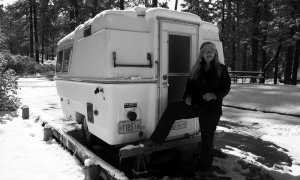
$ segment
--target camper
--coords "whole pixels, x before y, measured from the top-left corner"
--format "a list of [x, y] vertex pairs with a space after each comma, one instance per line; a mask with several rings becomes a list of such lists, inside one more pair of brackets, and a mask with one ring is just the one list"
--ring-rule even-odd
[[[55, 80], [63, 111], [66, 116], [82, 125], [82, 132], [87, 141], [91, 141], [93, 137], [97, 137], [108, 144], [113, 145], [119, 145], [138, 142], [147, 139], [155, 129], [160, 117], [169, 103], [180, 101], [184, 92], [189, 73], [196, 60], [200, 46], [205, 41], [211, 41], [217, 45], [220, 61], [224, 63], [222, 44], [219, 39], [218, 29], [216, 25], [202, 21], [197, 15], [160, 8], [152, 8], [136, 7], [130, 10], [105, 10], [93, 18], [78, 26], [75, 30], [59, 41], [56, 68]], [[177, 120], [174, 124], [167, 140], [173, 140], [198, 133], [199, 129], [198, 118]]]

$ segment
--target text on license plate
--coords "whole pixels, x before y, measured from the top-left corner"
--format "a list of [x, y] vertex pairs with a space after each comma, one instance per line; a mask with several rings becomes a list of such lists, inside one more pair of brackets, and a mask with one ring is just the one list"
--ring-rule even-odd
[[141, 120], [136, 120], [134, 121], [120, 121], [119, 124], [119, 134], [130, 133], [132, 132], [136, 132], [141, 130]]
[[183, 120], [177, 121], [179, 120], [175, 121], [171, 129], [174, 130], [183, 129], [187, 127], [187, 121]]

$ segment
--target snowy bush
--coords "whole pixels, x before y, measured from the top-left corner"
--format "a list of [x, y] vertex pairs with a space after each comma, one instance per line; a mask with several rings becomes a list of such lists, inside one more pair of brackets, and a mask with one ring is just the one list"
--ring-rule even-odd
[[6, 52], [3, 55], [5, 60], [7, 61], [7, 64], [5, 68], [6, 70], [10, 69], [14, 70], [17, 75], [22, 76], [27, 75], [36, 74], [36, 67], [35, 67], [37, 63], [31, 58], [29, 57], [18, 55], [11, 55], [10, 53]]
[[3, 54], [0, 51], [0, 110], [3, 111], [12, 111], [17, 109], [20, 105], [20, 100], [17, 96], [17, 76], [15, 76], [15, 71], [11, 69], [7, 69], [8, 62], [5, 58]]
[[48, 73], [52, 73], [54, 74], [55, 67], [53, 63], [52, 64], [48, 63], [46, 64], [42, 64], [36, 63], [36, 61], [32, 58], [26, 56], [16, 55], [12, 55], [8, 52], [4, 52], [6, 53], [3, 53], [5, 61], [6, 60], [7, 60], [7, 64], [6, 69], [13, 69], [16, 73], [16, 75], [21, 76], [30, 76], [34, 75], [34, 77], [37, 73], [41, 74]]
[[54, 75], [55, 68], [56, 67], [52, 64], [36, 64], [35, 69], [36, 69], [36, 73], [53, 73]]

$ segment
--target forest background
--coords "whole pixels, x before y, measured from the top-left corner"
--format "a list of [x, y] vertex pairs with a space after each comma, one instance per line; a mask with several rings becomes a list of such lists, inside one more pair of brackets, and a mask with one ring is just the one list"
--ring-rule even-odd
[[[225, 60], [228, 67], [233, 71], [264, 71], [266, 78], [274, 78], [274, 84], [277, 84], [277, 78], [285, 84], [297, 85], [297, 74], [299, 70], [300, 30], [300, 0], [184, 0], [179, 5], [177, 0], [171, 0], [175, 2], [175, 7], [169, 7], [173, 10], [180, 6], [183, 11], [199, 15], [204, 20], [218, 25], [220, 30], [220, 38], [223, 43]], [[127, 9], [135, 6], [158, 7], [168, 8], [168, 0], [164, 2], [155, 0], [17, 0], [12, 4], [5, 6], [0, 4], [0, 52], [26, 56], [33, 59], [39, 64], [43, 64], [45, 60], [54, 60], [57, 52], [56, 50], [57, 42], [66, 35], [73, 31], [78, 25], [93, 17], [97, 14], [108, 9]]]

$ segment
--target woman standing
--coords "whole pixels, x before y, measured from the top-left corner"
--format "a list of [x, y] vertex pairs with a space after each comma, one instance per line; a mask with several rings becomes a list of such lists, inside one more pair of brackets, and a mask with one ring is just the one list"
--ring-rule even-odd
[[186, 89], [183, 98], [184, 101], [174, 103], [169, 105], [163, 114], [155, 130], [149, 139], [143, 143], [147, 146], [161, 144], [167, 137], [175, 120], [182, 119], [186, 119], [195, 117], [199, 117], [200, 129], [202, 142], [200, 156], [200, 170], [207, 171], [211, 168], [213, 160], [213, 148], [214, 134], [218, 123], [222, 114], [222, 104], [223, 98], [229, 93], [231, 83], [226, 66], [220, 63], [219, 60], [216, 45], [211, 42], [204, 42], [200, 48], [200, 53], [196, 62], [192, 69], [190, 76], [186, 85]]

